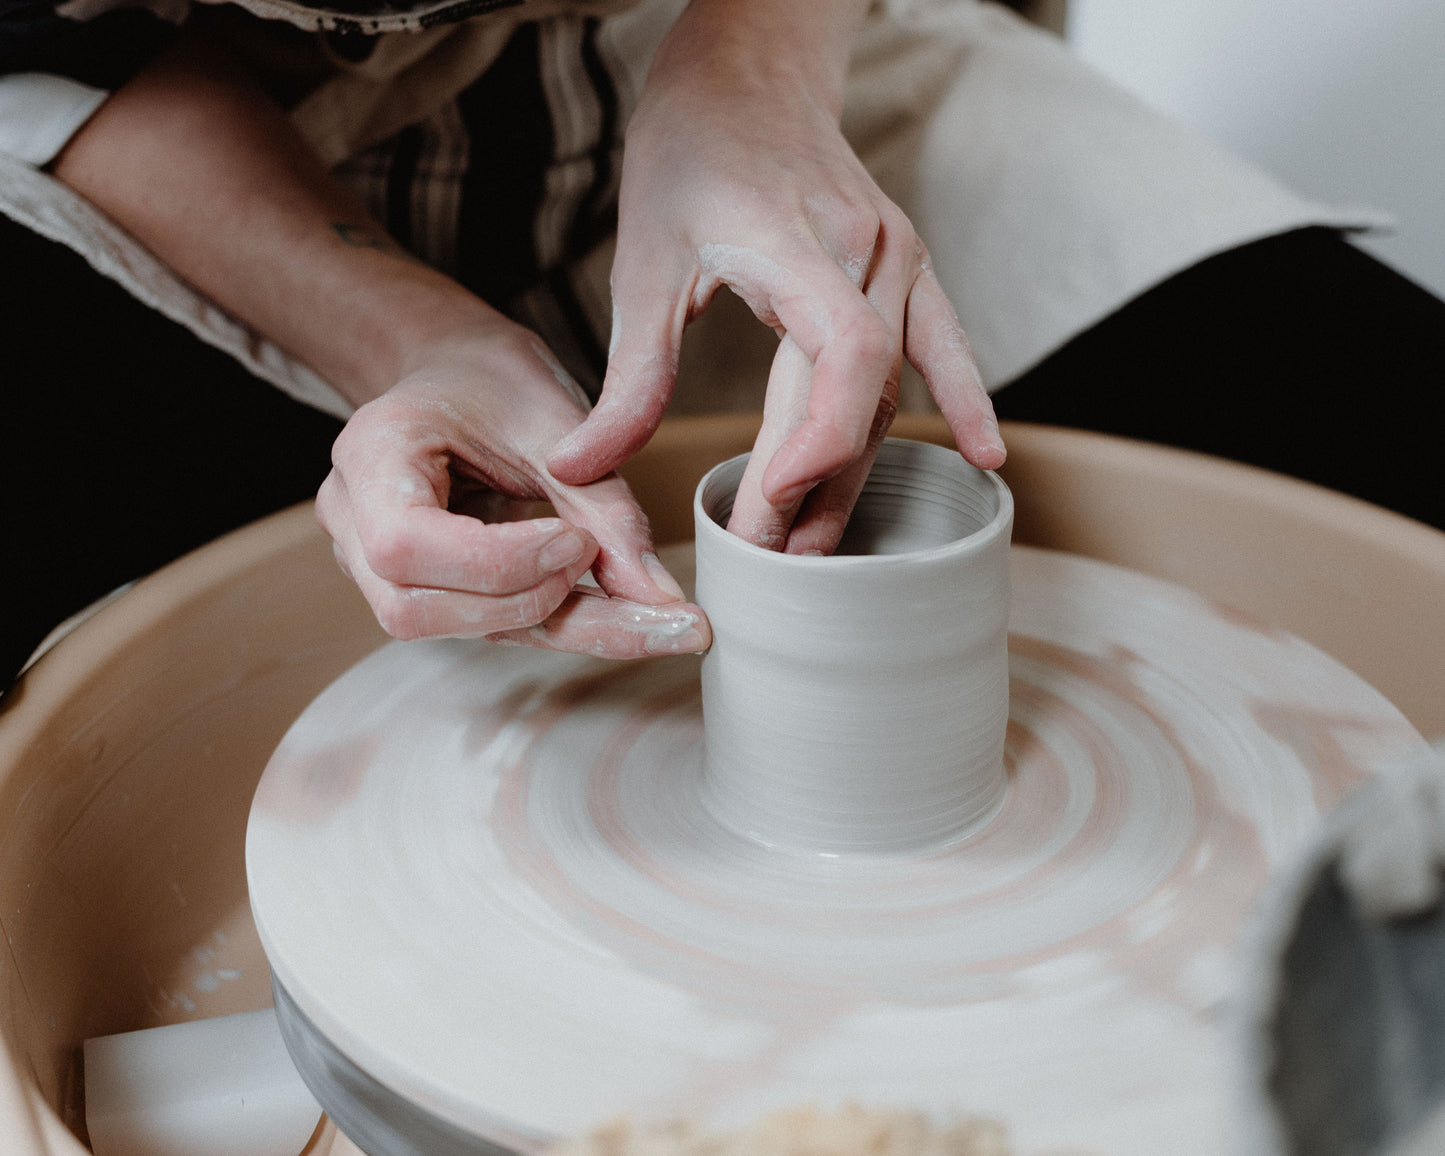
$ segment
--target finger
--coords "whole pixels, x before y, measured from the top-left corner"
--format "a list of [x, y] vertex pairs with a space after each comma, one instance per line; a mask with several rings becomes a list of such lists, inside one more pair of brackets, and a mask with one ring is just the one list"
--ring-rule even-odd
[[571, 592], [556, 611], [542, 622], [527, 629], [488, 635], [490, 641], [519, 644], [617, 659], [702, 652], [711, 645], [711, 630], [701, 609], [690, 602], [675, 602], [666, 606], [648, 606], [602, 595], [584, 587]]
[[783, 550], [800, 501], [777, 507], [764, 496], [762, 486], [764, 472], [776, 452], [806, 419], [812, 365], [795, 341], [785, 336], [779, 346], [772, 363], [764, 404], [763, 422], [735, 496], [727, 530], [762, 548], [777, 551]]
[[[900, 342], [893, 338], [893, 354], [879, 393], [870, 388], [858, 397], [874, 397], [874, 408], [863, 443], [851, 460], [809, 490], [793, 520], [785, 547], [787, 553], [833, 553], [840, 539], [896, 412], [902, 359], [899, 352]], [[864, 297], [889, 334], [902, 334], [908, 290], [915, 278], [918, 249], [912, 227], [900, 211], [890, 210], [880, 218], [880, 227], [868, 253], [868, 264], [854, 263], [849, 276], [860, 275]], [[794, 452], [807, 428], [803, 424], [778, 454], [764, 477], [764, 493], [771, 490], [780, 471], [785, 471], [789, 452]], [[808, 413], [811, 417], [825, 399], [818, 391], [827, 388], [815, 378], [809, 393]], [[856, 390], [855, 384], [843, 384], [842, 389]]]
[[1007, 454], [995, 415], [964, 330], [926, 258], [908, 296], [904, 350], [911, 364], [920, 371], [941, 410], [965, 459], [981, 469], [995, 469], [1002, 465]]
[[469, 516], [423, 506], [383, 510], [370, 503], [357, 511], [358, 536], [368, 567], [382, 579], [399, 585], [435, 587], [489, 595], [504, 595], [528, 589], [546, 577], [572, 565], [585, 554], [595, 554], [598, 545], [591, 535], [557, 517], [488, 524]]
[[356, 543], [366, 568], [383, 581], [409, 587], [430, 587], [493, 595], [521, 592], [574, 563], [597, 545], [590, 535], [556, 518], [490, 524], [445, 509], [450, 481], [444, 468], [433, 470], [416, 465], [417, 444], [362, 428], [352, 437], [339, 439], [335, 453], [338, 474], [344, 478]]
[[601, 547], [591, 568], [600, 587], [609, 595], [628, 601], [651, 605], [665, 605], [685, 598], [681, 587], [659, 560], [653, 547], [650, 526], [625, 481], [615, 473], [585, 486], [563, 486], [550, 479], [543, 483], [554, 506], [569, 523], [588, 531]]
[[896, 392], [887, 404], [880, 403], [880, 410], [862, 454], [845, 468], [810, 491], [800, 505], [787, 536], [783, 551], [790, 554], [833, 554], [842, 539], [854, 507], [863, 489], [896, 410]]
[[670, 278], [649, 251], [639, 251], [636, 246], [619, 247], [612, 278], [613, 331], [603, 388], [598, 403], [585, 421], [561, 441], [547, 459], [548, 472], [565, 484], [581, 485], [605, 476], [627, 461], [651, 438], [664, 414], [672, 394], [691, 285], [689, 274], [679, 268]]
[[772, 457], [763, 476], [762, 493], [776, 506], [800, 500], [814, 486], [843, 469], [864, 452], [879, 408], [879, 402], [899, 355], [899, 340], [873, 304], [838, 266], [820, 255], [810, 282], [816, 296], [810, 301], [790, 299], [778, 302], [777, 312], [788, 333], [813, 362], [806, 418]]
[[843, 471], [811, 490], [802, 503], [786, 538], [783, 552], [795, 555], [830, 555], [835, 552], [844, 536], [849, 519], [877, 454], [876, 448]]
[[384, 630], [395, 638], [408, 640], [426, 637], [475, 636], [525, 628], [542, 621], [558, 607], [594, 559], [595, 546], [570, 565], [525, 590], [497, 596], [420, 586], [399, 585], [381, 578], [367, 565], [352, 523], [344, 519], [339, 524], [332, 518], [334, 542], [346, 560], [344, 567], [367, 600]]
[[[897, 411], [901, 359], [896, 356], [884, 385], [862, 453], [839, 472], [812, 489], [802, 503], [788, 536], [784, 551], [791, 554], [832, 554], [842, 539], [850, 516]], [[881, 231], [864, 286], [865, 295], [891, 332], [903, 332], [907, 296], [917, 272], [917, 246], [910, 227], [900, 215], [895, 229]]]

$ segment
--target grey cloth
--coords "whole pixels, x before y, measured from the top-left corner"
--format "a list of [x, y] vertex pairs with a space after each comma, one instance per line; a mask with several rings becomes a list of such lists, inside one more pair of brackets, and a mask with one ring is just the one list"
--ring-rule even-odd
[[1243, 1156], [1416, 1156], [1440, 1152], [1445, 1132], [1445, 909], [1441, 886], [1445, 868], [1445, 743], [1438, 743], [1383, 770], [1333, 814], [1323, 834], [1296, 869], [1275, 882], [1265, 901], [1244, 963], [1257, 988], [1241, 1005], [1243, 1075], [1238, 1152]]

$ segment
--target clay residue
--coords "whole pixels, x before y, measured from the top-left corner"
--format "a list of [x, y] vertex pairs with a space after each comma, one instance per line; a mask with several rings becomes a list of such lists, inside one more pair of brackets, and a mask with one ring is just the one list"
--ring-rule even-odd
[[1323, 812], [1331, 809], [1375, 770], [1378, 766], [1363, 766], [1349, 748], [1360, 749], [1360, 739], [1366, 740], [1364, 747], [1378, 754], [1396, 745], [1400, 751], [1412, 749], [1421, 743], [1419, 736], [1402, 720], [1382, 723], [1381, 719], [1306, 707], [1291, 703], [1262, 700], [1249, 705], [1250, 713], [1261, 729], [1291, 750], [1309, 772], [1317, 807]]
[[[1101, 954], [1119, 971], [1194, 1007], [1174, 978], [1201, 946], [1228, 943], [1267, 870], [1256, 832], [1248, 820], [1221, 800], [1211, 774], [1197, 763], [1132, 674], [1141, 659], [1122, 650], [1095, 657], [1035, 639], [1015, 637], [1014, 655], [1046, 673], [1014, 678], [1007, 764], [1011, 787], [1001, 812], [973, 838], [920, 861], [903, 858], [812, 860], [795, 879], [797, 864], [707, 821], [696, 809], [695, 759], [627, 797], [627, 775], [638, 774], [636, 748], [663, 725], [678, 733], [671, 750], [696, 739], [695, 690], [616, 678], [573, 681], [559, 688], [525, 719], [527, 742], [505, 768], [491, 829], [515, 870], [560, 914], [643, 970], [718, 1005], [792, 1017], [804, 1007], [837, 1007], [840, 998], [932, 1006], [996, 998], [1013, 972], [1076, 953]], [[1138, 815], [1137, 782], [1167, 771], [1114, 748], [1109, 734], [1141, 721], [1169, 748], [1190, 829], [1153, 861], [1136, 864], [1116, 853], [1122, 831], [1156, 819]], [[561, 842], [529, 818], [528, 796], [536, 775], [565, 774], [596, 839]], [[546, 741], [554, 728], [620, 694], [611, 724], [585, 764], [549, 770]], [[659, 814], [687, 817], [688, 826], [662, 831], [651, 813], [630, 813], [624, 797], [655, 799]], [[1049, 915], [1067, 889], [1091, 880], [1088, 919], [1069, 907]], [[1021, 935], [1038, 946], [990, 953], [985, 942], [1007, 943]], [[1087, 805], [1074, 798], [1081, 772], [1089, 785]]]
[[312, 824], [323, 822], [356, 796], [381, 744], [381, 736], [375, 732], [367, 732], [356, 737], [321, 747], [302, 747], [283, 741], [274, 754], [258, 785], [253, 804], [256, 812], [285, 823]]

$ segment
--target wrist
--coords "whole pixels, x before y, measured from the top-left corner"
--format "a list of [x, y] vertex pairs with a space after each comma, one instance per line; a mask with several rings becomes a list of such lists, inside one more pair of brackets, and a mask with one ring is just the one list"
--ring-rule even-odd
[[691, 0], [665, 39], [654, 60], [643, 95], [645, 105], [650, 90], [667, 87], [672, 78], [703, 100], [756, 96], [772, 100], [808, 100], [827, 110], [834, 119], [840, 114], [849, 56], [870, 0]]
[[[378, 243], [372, 253], [341, 255], [354, 270], [346, 321], [326, 334], [307, 329], [307, 348], [292, 350], [357, 406], [378, 397], [434, 359], [439, 350], [505, 336], [515, 328], [514, 323], [455, 281], [417, 261], [392, 245]], [[385, 236], [353, 225], [344, 244], [356, 244], [359, 238]]]

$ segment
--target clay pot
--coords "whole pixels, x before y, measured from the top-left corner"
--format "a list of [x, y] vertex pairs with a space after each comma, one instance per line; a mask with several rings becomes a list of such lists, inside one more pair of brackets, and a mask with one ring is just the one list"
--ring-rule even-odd
[[973, 468], [956, 453], [933, 445], [890, 439], [884, 443], [838, 552], [830, 557], [784, 555], [756, 547], [724, 529], [748, 454], [720, 464], [701, 481], [695, 499], [698, 600], [711, 620], [715, 641], [701, 668], [705, 739], [704, 803], [720, 821], [760, 841], [781, 847], [829, 853], [905, 851], [958, 839], [996, 809], [1004, 792], [1003, 749], [1008, 710], [1008, 551], [1013, 518], [1012, 496], [996, 475]]

